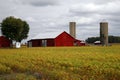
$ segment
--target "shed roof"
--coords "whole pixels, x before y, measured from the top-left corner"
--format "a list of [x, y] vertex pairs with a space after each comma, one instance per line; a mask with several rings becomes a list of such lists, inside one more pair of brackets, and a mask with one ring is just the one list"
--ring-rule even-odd
[[102, 43], [100, 41], [96, 41], [93, 43]]

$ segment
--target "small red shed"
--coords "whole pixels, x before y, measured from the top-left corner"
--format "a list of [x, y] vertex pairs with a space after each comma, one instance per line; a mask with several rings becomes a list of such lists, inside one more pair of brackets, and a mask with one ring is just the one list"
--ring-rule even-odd
[[3, 36], [0, 36], [0, 48], [3, 47], [10, 47], [11, 41], [7, 38]]
[[[32, 39], [28, 41], [28, 47], [34, 47], [47, 46], [69, 46], [80, 45], [81, 41], [79, 40], [77, 40], [71, 36], [71, 35], [64, 31], [65, 32], [63, 32], [55, 37], [49, 37], [47, 38], [43, 37], [45, 38], [36, 39]], [[76, 41], [77, 41], [77, 42], [76, 43]], [[78, 43], [79, 43], [79, 44], [78, 45]]]

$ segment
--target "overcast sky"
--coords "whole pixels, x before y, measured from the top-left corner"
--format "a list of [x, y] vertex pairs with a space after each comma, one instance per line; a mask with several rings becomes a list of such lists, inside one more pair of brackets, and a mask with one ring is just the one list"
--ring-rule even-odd
[[77, 38], [80, 39], [84, 40], [85, 39], [92, 36], [99, 36], [99, 23], [102, 21], [107, 21], [109, 24], [109, 35], [111, 35], [120, 36], [120, 0], [0, 0], [0, 22], [5, 18], [9, 16], [14, 16], [22, 19], [27, 21], [30, 27], [29, 38], [27, 39], [30, 39], [38, 35], [39, 34], [54, 34], [63, 31], [65, 31], [69, 33], [69, 22], [73, 22], [72, 21], [76, 22], [77, 26], [76, 27]]

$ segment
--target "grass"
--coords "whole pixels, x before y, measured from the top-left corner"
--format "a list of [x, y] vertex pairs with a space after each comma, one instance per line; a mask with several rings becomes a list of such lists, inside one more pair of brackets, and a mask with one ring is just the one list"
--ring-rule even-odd
[[24, 47], [20, 49], [0, 49], [0, 80], [120, 80], [119, 78], [120, 76], [120, 45], [115, 45], [107, 47], [95, 46], [75, 47], [44, 47], [28, 48]]

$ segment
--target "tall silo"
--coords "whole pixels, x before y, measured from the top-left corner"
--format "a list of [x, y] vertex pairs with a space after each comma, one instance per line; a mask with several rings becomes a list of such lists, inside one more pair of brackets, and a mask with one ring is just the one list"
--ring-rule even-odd
[[108, 22], [100, 22], [100, 40], [102, 45], [108, 46]]
[[69, 32], [72, 37], [76, 38], [76, 22], [71, 22], [69, 23], [69, 27], [70, 31], [69, 29], [70, 32]]

